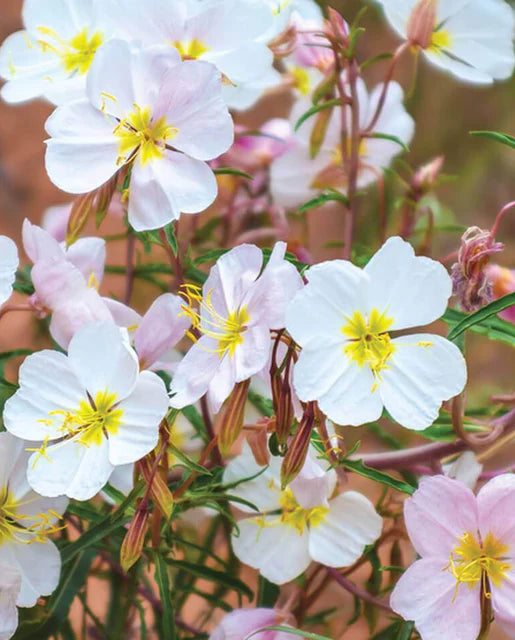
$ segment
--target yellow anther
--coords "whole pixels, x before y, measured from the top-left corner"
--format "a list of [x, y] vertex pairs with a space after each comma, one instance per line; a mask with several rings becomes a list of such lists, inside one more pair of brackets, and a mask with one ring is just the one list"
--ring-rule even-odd
[[356, 311], [351, 318], [347, 318], [347, 324], [342, 327], [342, 333], [350, 340], [345, 344], [344, 351], [348, 358], [356, 363], [361, 367], [368, 365], [376, 377], [380, 379], [380, 372], [388, 367], [388, 360], [394, 352], [395, 348], [387, 331], [393, 323], [393, 319], [374, 309], [367, 319], [361, 312]]

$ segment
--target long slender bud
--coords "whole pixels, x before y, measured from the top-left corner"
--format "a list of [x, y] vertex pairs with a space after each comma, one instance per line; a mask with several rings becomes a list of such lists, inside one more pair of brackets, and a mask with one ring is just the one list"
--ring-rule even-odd
[[145, 539], [149, 525], [149, 515], [148, 504], [140, 504], [130, 524], [121, 547], [120, 558], [121, 565], [124, 571], [128, 572], [133, 565], [138, 561], [142, 554]]
[[294, 436], [282, 463], [281, 472], [281, 484], [283, 489], [292, 482], [301, 470], [305, 463], [310, 443], [311, 435], [315, 419], [314, 403], [307, 403], [305, 410], [297, 431]]
[[247, 399], [250, 380], [246, 380], [237, 384], [234, 389], [228, 401], [224, 410], [220, 413], [217, 421], [219, 429], [219, 438], [218, 442], [220, 453], [224, 456], [228, 455], [232, 446], [240, 435], [243, 427], [245, 406]]

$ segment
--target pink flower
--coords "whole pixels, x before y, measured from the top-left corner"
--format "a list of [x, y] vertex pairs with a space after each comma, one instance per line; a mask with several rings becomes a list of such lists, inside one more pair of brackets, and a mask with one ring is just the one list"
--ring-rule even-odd
[[286, 624], [284, 613], [272, 609], [258, 608], [256, 609], [237, 609], [226, 615], [210, 636], [208, 640], [244, 640], [252, 635], [252, 640], [290, 640], [293, 636], [289, 633], [278, 631], [267, 631], [251, 635], [260, 629], [273, 626], [291, 626]]
[[[217, 412], [232, 390], [236, 383], [246, 380], [263, 369], [269, 359], [272, 345], [270, 330], [283, 328], [285, 324], [285, 310], [292, 297], [302, 286], [302, 279], [293, 265], [284, 260], [286, 243], [277, 243], [266, 267], [262, 272], [263, 254], [257, 246], [243, 244], [233, 249], [221, 257], [211, 271], [202, 291], [190, 286], [186, 289], [191, 307], [184, 309], [192, 318], [201, 336], [178, 366], [171, 387], [171, 406], [180, 408], [194, 403], [207, 393], [213, 410]], [[200, 308], [198, 313], [192, 307], [198, 301]]]
[[414, 620], [422, 640], [441, 640], [448, 637], [457, 640], [476, 640], [481, 628], [481, 602], [490, 600], [495, 618], [511, 637], [515, 637], [515, 475], [505, 474], [491, 480], [481, 489], [476, 497], [469, 488], [459, 482], [443, 476], [426, 477], [421, 480], [419, 489], [405, 502], [404, 517], [411, 541], [420, 558], [404, 573], [393, 591], [390, 604], [394, 611], [407, 620]]

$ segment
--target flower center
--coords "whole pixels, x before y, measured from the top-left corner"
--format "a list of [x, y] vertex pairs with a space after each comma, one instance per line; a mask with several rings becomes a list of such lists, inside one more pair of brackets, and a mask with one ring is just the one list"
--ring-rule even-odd
[[[87, 447], [94, 445], [101, 445], [105, 434], [117, 434], [123, 417], [123, 410], [115, 408], [117, 396], [107, 391], [97, 393], [94, 399], [81, 400], [78, 409], [74, 411], [57, 410], [50, 412], [50, 419], [42, 420], [45, 424], [52, 425], [56, 419], [61, 421], [59, 428], [65, 438], [73, 438], [78, 436], [78, 442]], [[42, 447], [37, 450], [41, 456], [46, 456], [47, 439]]]
[[368, 365], [376, 377], [380, 377], [380, 372], [388, 366], [387, 361], [394, 352], [395, 348], [387, 331], [393, 323], [393, 318], [387, 317], [385, 312], [381, 313], [374, 308], [367, 319], [361, 312], [356, 311], [351, 318], [347, 318], [347, 323], [341, 329], [343, 334], [349, 339], [344, 347], [344, 352], [350, 360], [355, 362], [361, 367]]
[[451, 37], [449, 32], [445, 30], [437, 30], [432, 33], [431, 38], [431, 43], [429, 47], [431, 51], [438, 53], [443, 49], [449, 49], [451, 45]]
[[295, 66], [291, 71], [294, 87], [303, 95], [308, 95], [310, 91], [311, 86], [311, 82], [309, 74], [307, 70], [301, 67]]
[[492, 533], [488, 534], [482, 543], [472, 533], [465, 533], [460, 539], [460, 544], [455, 547], [450, 557], [450, 563], [446, 568], [456, 577], [456, 598], [460, 584], [468, 584], [471, 589], [481, 581], [484, 593], [487, 598], [491, 597], [490, 584], [494, 584], [496, 588], [500, 586], [511, 566], [507, 561], [507, 554], [510, 548], [494, 537]]
[[134, 111], [120, 121], [114, 130], [114, 135], [119, 139], [118, 143], [120, 155], [117, 161], [119, 165], [129, 163], [138, 155], [142, 165], [163, 157], [166, 146], [168, 140], [172, 140], [178, 134], [178, 129], [170, 125], [164, 116], [153, 122], [150, 107], [142, 108], [135, 104]]
[[[38, 514], [37, 516], [28, 516], [19, 512], [20, 508], [29, 503], [29, 501], [23, 503], [16, 500], [13, 494], [6, 485], [0, 489], [0, 546], [5, 543], [13, 541], [20, 544], [29, 544], [33, 542], [44, 542], [49, 535], [58, 531], [59, 528], [51, 524], [51, 519], [61, 517], [53, 511]], [[22, 521], [27, 521], [27, 526], [23, 526]]]
[[41, 26], [37, 28], [41, 34], [52, 39], [52, 42], [41, 40], [38, 43], [43, 52], [52, 52], [61, 58], [62, 64], [66, 72], [73, 74], [77, 73], [83, 75], [87, 73], [91, 65], [98, 48], [102, 45], [104, 40], [102, 32], [96, 31], [90, 36], [87, 28], [84, 28], [68, 41], [62, 40], [54, 30], [46, 27]]
[[[200, 287], [193, 285], [184, 285], [182, 294], [186, 297], [188, 304], [182, 305], [183, 313], [191, 318], [193, 327], [202, 333], [218, 341], [218, 347], [213, 351], [219, 354], [220, 358], [227, 354], [232, 357], [239, 345], [243, 343], [243, 334], [247, 329], [250, 318], [246, 306], [242, 306], [232, 311], [225, 317], [216, 310], [211, 302], [212, 290], [208, 292], [206, 296], [202, 297]], [[202, 313], [197, 312], [193, 307], [195, 302], [199, 304]], [[191, 339], [197, 340], [191, 332], [187, 332]]]
[[203, 54], [209, 51], [209, 47], [204, 43], [196, 38], [191, 39], [193, 40], [183, 42], [179, 41], [175, 41], [173, 45], [179, 52], [183, 60], [190, 60], [199, 58]]
[[299, 505], [291, 489], [288, 488], [281, 493], [280, 504], [282, 512], [280, 518], [282, 523], [295, 528], [302, 534], [307, 526], [315, 527], [323, 522], [330, 509], [322, 505], [317, 506], [310, 509], [305, 509]]

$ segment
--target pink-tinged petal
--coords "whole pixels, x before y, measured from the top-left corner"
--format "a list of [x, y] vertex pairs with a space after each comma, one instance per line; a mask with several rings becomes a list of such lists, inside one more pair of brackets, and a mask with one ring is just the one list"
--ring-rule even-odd
[[305, 463], [300, 472], [290, 484], [290, 487], [299, 505], [306, 509], [310, 509], [322, 504], [328, 507], [328, 500], [331, 496], [335, 488], [337, 480], [335, 470], [324, 471], [318, 462], [308, 455]]
[[329, 510], [320, 523], [310, 528], [309, 539], [309, 548], [311, 557], [316, 561], [327, 566], [336, 567], [342, 567], [351, 565], [360, 558], [366, 546], [375, 542], [382, 532], [382, 518], [377, 514], [373, 505], [366, 497], [355, 491], [349, 491], [339, 495], [329, 502]]
[[471, 490], [462, 483], [440, 475], [421, 478], [418, 490], [404, 504], [404, 515], [409, 537], [416, 551], [423, 557], [436, 557], [445, 564], [454, 548], [459, 544], [459, 539], [466, 533], [476, 534], [478, 527], [478, 509], [476, 499]]
[[117, 396], [117, 401], [127, 398], [135, 388], [139, 373], [139, 367], [136, 354], [129, 344], [128, 335], [125, 329], [121, 329], [111, 322], [95, 322], [84, 326], [75, 334], [69, 345], [68, 354], [70, 364], [77, 377], [94, 399], [97, 393], [106, 391]]
[[96, 109], [86, 100], [80, 100], [59, 107], [49, 118], [46, 123], [46, 129], [51, 138], [46, 141], [46, 168], [50, 178], [54, 184], [64, 191], [77, 194], [89, 192], [99, 187], [112, 177], [119, 168], [117, 161], [119, 154], [118, 142], [113, 132], [118, 122]]
[[88, 283], [93, 276], [95, 280], [95, 285], [99, 285], [103, 280], [106, 256], [106, 248], [105, 241], [101, 238], [90, 237], [80, 239], [70, 246], [66, 252], [66, 259], [74, 265], [82, 274]]
[[53, 238], [59, 242], [65, 241], [67, 232], [67, 228], [72, 206], [71, 204], [64, 204], [50, 207], [46, 209], [43, 215], [41, 223], [41, 227], [50, 234]]
[[[510, 638], [515, 638], [515, 567], [512, 562], [511, 569], [507, 572], [500, 586], [491, 585], [493, 609], [496, 621], [505, 631]], [[515, 561], [515, 554], [512, 550], [511, 562]]]
[[23, 455], [23, 440], [15, 437], [9, 433], [5, 432], [0, 432], [0, 487], [4, 487], [11, 482], [10, 478], [13, 474], [18, 463], [21, 455]]
[[391, 596], [390, 603], [392, 609], [406, 620], [413, 620], [423, 640], [441, 640], [448, 638], [454, 640], [476, 640], [479, 633], [481, 623], [480, 602], [480, 584], [471, 588], [467, 585], [460, 585], [455, 602], [456, 581], [453, 575], [445, 569], [445, 560], [426, 558], [415, 562], [400, 578]]
[[515, 560], [515, 474], [503, 474], [492, 479], [481, 489], [477, 497], [479, 513], [479, 528], [483, 538], [491, 533], [504, 544], [509, 545], [511, 549], [511, 557]]
[[281, 632], [275, 632], [271, 631], [253, 634], [260, 629], [284, 624], [283, 618], [273, 609], [256, 608], [258, 609], [237, 609], [226, 615], [210, 636], [209, 640], [243, 640], [252, 635], [252, 640], [291, 640], [292, 635]]
[[368, 297], [369, 310], [377, 309], [394, 319], [391, 329], [399, 330], [411, 327], [427, 325], [442, 316], [447, 306], [448, 300], [452, 292], [452, 283], [449, 275], [441, 263], [423, 256], [417, 258], [410, 244], [398, 237], [393, 237], [388, 239], [363, 270], [370, 278]]
[[237, 346], [233, 355], [226, 353], [225, 358], [234, 369], [235, 382], [241, 382], [260, 372], [269, 360], [272, 346], [272, 342], [269, 329], [265, 326], [257, 326], [251, 326], [242, 334], [243, 342]]
[[9, 640], [16, 631], [18, 624], [18, 612], [16, 604], [20, 591], [22, 578], [18, 569], [10, 564], [6, 564], [2, 562], [0, 565], [0, 640]]
[[87, 288], [87, 284], [83, 276], [77, 268], [69, 262], [63, 256], [40, 259], [34, 266], [31, 273], [32, 281], [39, 299], [44, 306], [53, 310], [73, 299], [82, 296]]
[[140, 314], [135, 311], [130, 307], [118, 301], [111, 298], [103, 297], [102, 300], [111, 313], [114, 322], [119, 326], [129, 329], [135, 326], [137, 327], [141, 321], [142, 318]]
[[219, 355], [215, 351], [219, 344], [211, 338], [204, 336], [193, 345], [178, 366], [172, 381], [170, 391], [170, 405], [178, 409], [192, 404], [205, 395], [213, 378], [218, 374], [220, 363]]
[[169, 69], [163, 81], [164, 85], [156, 104], [154, 113], [156, 117], [165, 116], [170, 124], [179, 130], [171, 143], [179, 151], [200, 160], [211, 160], [228, 150], [234, 139], [234, 127], [232, 119], [222, 98], [220, 73], [210, 63], [195, 61], [186, 61]]
[[184, 301], [180, 296], [169, 293], [157, 298], [143, 317], [134, 335], [134, 344], [140, 360], [141, 368], [149, 368], [173, 347], [177, 344], [191, 324], [191, 320], [184, 314], [182, 308]]
[[117, 406], [123, 413], [121, 418], [122, 422], [118, 431], [109, 435], [109, 461], [115, 466], [131, 463], [141, 459], [157, 446], [159, 435], [159, 424], [166, 414], [169, 406], [166, 388], [163, 381], [155, 374], [145, 370], [140, 375], [132, 393]]
[[31, 261], [34, 263], [44, 259], [64, 259], [64, 252], [57, 241], [46, 231], [40, 227], [31, 223], [28, 219], [25, 219], [22, 226], [22, 239], [25, 252]]

